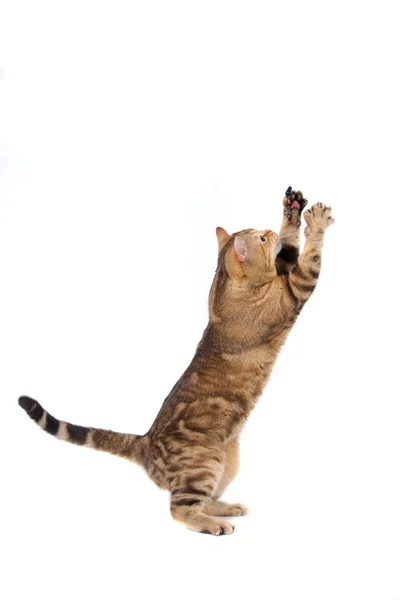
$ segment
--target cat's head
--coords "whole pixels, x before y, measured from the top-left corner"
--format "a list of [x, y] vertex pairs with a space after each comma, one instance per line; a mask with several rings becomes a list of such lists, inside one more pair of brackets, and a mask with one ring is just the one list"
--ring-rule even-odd
[[218, 227], [216, 231], [218, 241], [219, 253], [219, 261], [223, 263], [228, 275], [232, 278], [241, 280], [250, 284], [260, 285], [273, 279], [276, 275], [275, 260], [282, 246], [278, 234], [268, 230], [259, 231], [254, 229], [248, 229], [229, 235], [223, 228]]

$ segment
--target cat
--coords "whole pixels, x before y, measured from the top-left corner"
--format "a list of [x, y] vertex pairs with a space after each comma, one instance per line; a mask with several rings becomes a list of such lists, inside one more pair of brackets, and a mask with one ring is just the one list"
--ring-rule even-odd
[[302, 308], [315, 289], [321, 268], [321, 253], [325, 230], [334, 222], [330, 208], [319, 202], [304, 212], [306, 241], [303, 252], [299, 254], [301, 215], [307, 203], [302, 193], [289, 187], [283, 200], [284, 212], [280, 235], [268, 230], [247, 229], [230, 235], [220, 226], [216, 231], [219, 251], [217, 267], [209, 295], [209, 320], [192, 362], [167, 397], [149, 431], [144, 435], [123, 434], [100, 429], [79, 426], [58, 420], [45, 411], [38, 402], [26, 396], [19, 397], [19, 404], [41, 428], [60, 439], [124, 457], [142, 466], [157, 485], [170, 492], [170, 509], [173, 518], [196, 531], [215, 535], [232, 534], [235, 526], [220, 517], [244, 515], [249, 511], [243, 504], [230, 504], [219, 499], [239, 469], [239, 436], [244, 424], [266, 385], [279, 351]]

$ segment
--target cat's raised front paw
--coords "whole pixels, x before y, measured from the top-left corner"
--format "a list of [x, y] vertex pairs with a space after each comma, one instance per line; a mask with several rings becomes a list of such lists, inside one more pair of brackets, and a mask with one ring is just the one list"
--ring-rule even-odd
[[307, 204], [307, 200], [303, 196], [302, 192], [293, 190], [290, 186], [286, 192], [283, 201], [284, 209], [284, 213], [288, 220], [292, 222], [300, 224], [301, 213]]
[[324, 233], [327, 228], [334, 223], [334, 219], [331, 216], [331, 207], [326, 207], [323, 203], [319, 202], [320, 203], [315, 204], [308, 210], [304, 214], [304, 218], [307, 224], [305, 231], [305, 235], [308, 236], [311, 232], [315, 232]]

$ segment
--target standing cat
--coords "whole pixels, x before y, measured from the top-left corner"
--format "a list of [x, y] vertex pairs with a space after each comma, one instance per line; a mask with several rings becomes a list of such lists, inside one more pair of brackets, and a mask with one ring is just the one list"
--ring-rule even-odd
[[144, 435], [121, 434], [110, 431], [73, 425], [56, 419], [44, 410], [38, 402], [23, 395], [18, 403], [41, 428], [61, 439], [127, 458], [143, 466], [152, 480], [160, 487], [169, 490], [171, 497], [171, 513], [174, 519], [199, 532], [219, 535], [232, 533], [235, 527], [218, 516], [244, 515], [249, 511], [241, 504], [230, 504], [219, 499], [238, 471], [239, 461], [239, 435], [247, 418], [254, 407], [270, 375], [279, 351], [302, 308], [316, 287], [321, 265], [321, 252], [325, 231], [334, 221], [330, 215], [331, 209], [319, 202], [304, 213], [306, 241], [303, 252], [299, 257], [301, 214], [307, 202], [300, 193], [288, 188], [284, 200], [284, 217], [279, 237], [270, 230], [258, 231], [250, 228], [231, 235], [221, 228], [217, 228], [219, 252], [217, 269], [209, 295], [209, 322], [190, 365], [169, 394], [149, 431]]

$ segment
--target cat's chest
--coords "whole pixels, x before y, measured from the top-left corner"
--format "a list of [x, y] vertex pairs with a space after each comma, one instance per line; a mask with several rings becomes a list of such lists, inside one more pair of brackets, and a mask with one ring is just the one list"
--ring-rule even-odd
[[248, 403], [250, 409], [252, 408], [260, 395], [270, 375], [278, 353], [276, 350], [261, 344], [261, 345], [239, 355], [231, 356], [227, 355], [225, 358], [227, 365], [223, 372], [223, 378], [225, 386], [230, 393]]

